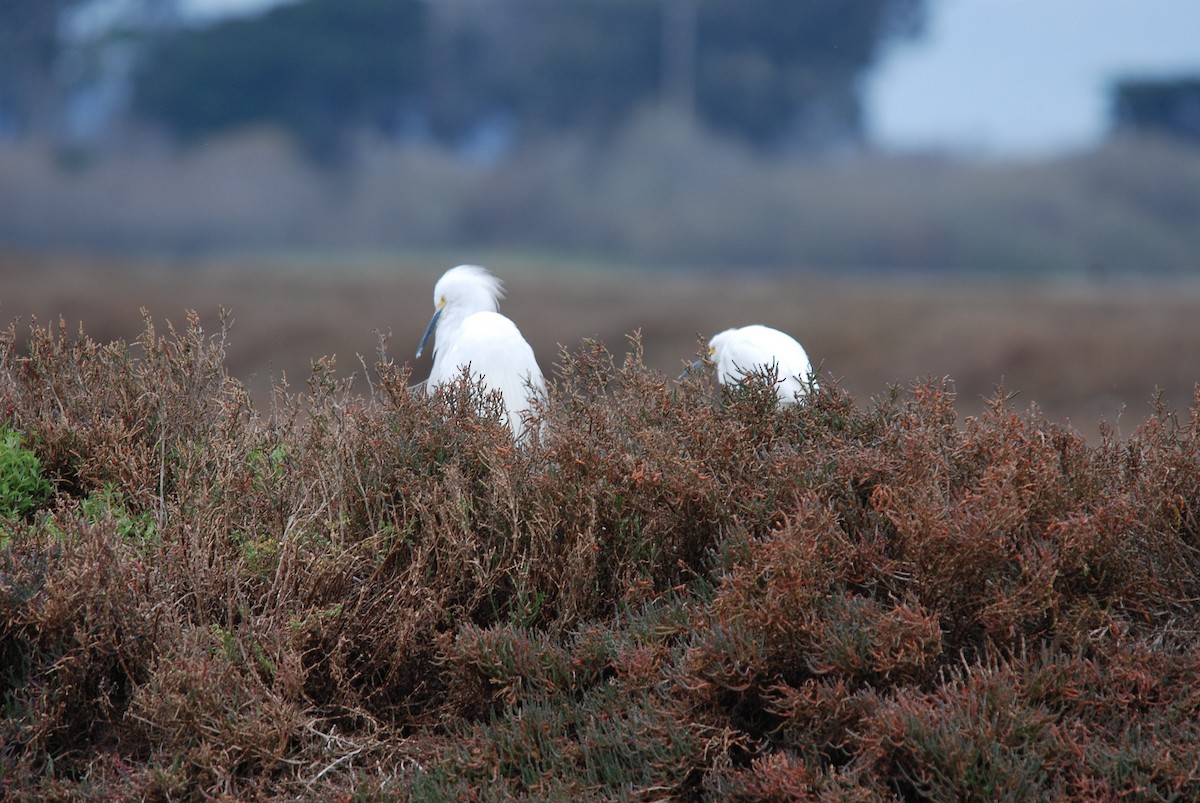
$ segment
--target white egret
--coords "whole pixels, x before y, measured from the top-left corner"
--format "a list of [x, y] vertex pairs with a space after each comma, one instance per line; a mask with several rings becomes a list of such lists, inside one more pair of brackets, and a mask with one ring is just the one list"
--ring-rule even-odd
[[[743, 381], [749, 372], [773, 368], [776, 373], [776, 391], [781, 407], [796, 403], [799, 397], [806, 393], [811, 372], [811, 364], [803, 347], [791, 336], [779, 330], [760, 325], [750, 325], [739, 328], [732, 328], [714, 335], [709, 341], [708, 358], [714, 362], [718, 380], [723, 386]], [[703, 357], [689, 367], [689, 371], [700, 367], [703, 362]]]
[[508, 424], [519, 439], [524, 431], [521, 412], [530, 408], [532, 395], [544, 391], [545, 381], [531, 348], [513, 322], [496, 311], [503, 293], [500, 281], [481, 266], [460, 265], [445, 272], [435, 285], [434, 294], [435, 311], [417, 349], [416, 356], [420, 357], [428, 340], [436, 331], [431, 372], [426, 387], [431, 391], [441, 384], [453, 382], [467, 366], [471, 376], [480, 378], [486, 388], [500, 390]]

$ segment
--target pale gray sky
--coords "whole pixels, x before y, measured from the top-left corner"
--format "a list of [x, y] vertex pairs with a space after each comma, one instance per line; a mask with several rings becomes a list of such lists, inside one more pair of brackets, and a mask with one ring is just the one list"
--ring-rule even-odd
[[1106, 133], [1109, 107], [1107, 89], [1112, 78], [1126, 75], [1171, 76], [1185, 73], [1200, 74], [1200, 0], [932, 0], [929, 30], [921, 40], [896, 46], [867, 85], [867, 104], [873, 141], [888, 149], [948, 148], [984, 156], [1043, 156], [1093, 145]]

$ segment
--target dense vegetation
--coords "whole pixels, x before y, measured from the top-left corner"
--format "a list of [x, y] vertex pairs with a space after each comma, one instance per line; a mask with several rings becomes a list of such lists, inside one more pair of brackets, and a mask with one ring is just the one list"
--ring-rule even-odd
[[224, 332], [206, 333], [197, 319], [161, 334], [149, 320], [137, 343], [97, 343], [59, 328], [8, 329], [0, 342], [0, 465], [5, 489], [0, 560], [1, 794], [18, 796], [427, 798], [704, 797], [767, 801], [810, 796], [862, 799], [1194, 798], [1200, 795], [1200, 619], [1200, 426], [1160, 409], [1133, 436], [1094, 444], [997, 394], [985, 416], [959, 421], [944, 384], [924, 381], [860, 406], [828, 380], [805, 403], [781, 412], [761, 382], [720, 394], [700, 377], [680, 384], [643, 367], [636, 338], [623, 361], [595, 342], [560, 355], [535, 441], [519, 449], [496, 419], [497, 404], [466, 382], [438, 398], [410, 392], [408, 371], [381, 354], [363, 393], [319, 359], [305, 393], [281, 387], [271, 410], [256, 410], [223, 366]]

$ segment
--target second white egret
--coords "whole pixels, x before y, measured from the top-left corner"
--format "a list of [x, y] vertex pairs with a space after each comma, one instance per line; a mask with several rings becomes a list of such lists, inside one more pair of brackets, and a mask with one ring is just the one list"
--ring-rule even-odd
[[454, 381], [466, 366], [472, 377], [479, 377], [486, 388], [500, 390], [508, 424], [518, 439], [524, 433], [522, 413], [530, 408], [532, 396], [545, 390], [545, 381], [531, 347], [511, 320], [497, 312], [499, 298], [503, 297], [502, 285], [498, 279], [481, 266], [460, 265], [445, 272], [435, 285], [434, 294], [435, 311], [417, 349], [416, 357], [420, 357], [429, 338], [436, 333], [432, 367], [427, 386], [432, 391], [439, 385]]
[[[773, 328], [755, 324], [723, 331], [710, 338], [708, 356], [715, 365], [718, 382], [725, 386], [743, 381], [749, 372], [773, 368], [776, 373], [776, 391], [781, 407], [796, 403], [807, 391], [811, 379], [812, 367], [804, 348], [792, 336]], [[700, 358], [688, 370], [696, 369], [704, 362]]]

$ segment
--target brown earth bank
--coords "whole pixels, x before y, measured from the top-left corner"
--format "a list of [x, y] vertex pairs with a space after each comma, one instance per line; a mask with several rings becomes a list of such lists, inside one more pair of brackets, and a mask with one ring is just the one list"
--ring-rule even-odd
[[377, 361], [381, 334], [387, 338], [386, 355], [397, 363], [413, 361], [413, 378], [424, 378], [431, 357], [411, 358], [432, 310], [432, 287], [442, 271], [458, 261], [483, 262], [503, 279], [508, 293], [501, 310], [520, 325], [549, 374], [563, 349], [576, 350], [584, 338], [596, 338], [618, 354], [627, 348], [627, 336], [640, 329], [646, 366], [674, 375], [697, 352], [699, 335], [756, 321], [788, 331], [803, 343], [822, 376], [834, 378], [863, 405], [895, 383], [905, 387], [927, 376], [953, 379], [959, 417], [979, 414], [999, 385], [1014, 394], [1019, 408], [1035, 403], [1049, 417], [1094, 438], [1105, 423], [1126, 434], [1148, 415], [1158, 390], [1168, 408], [1185, 411], [1200, 375], [1200, 284], [1185, 282], [1000, 281], [923, 275], [718, 273], [644, 270], [537, 259], [461, 257], [224, 259], [220, 261], [114, 260], [85, 256], [0, 255], [0, 320], [63, 320], [72, 334], [81, 327], [95, 341], [134, 340], [142, 330], [141, 308], [161, 324], [183, 325], [186, 310], [197, 310], [205, 327], [215, 332], [222, 307], [234, 320], [227, 351], [228, 371], [246, 384], [259, 407], [269, 403], [272, 384], [285, 377], [293, 388], [302, 387], [315, 359], [334, 355], [339, 373], [366, 377], [363, 367]]

